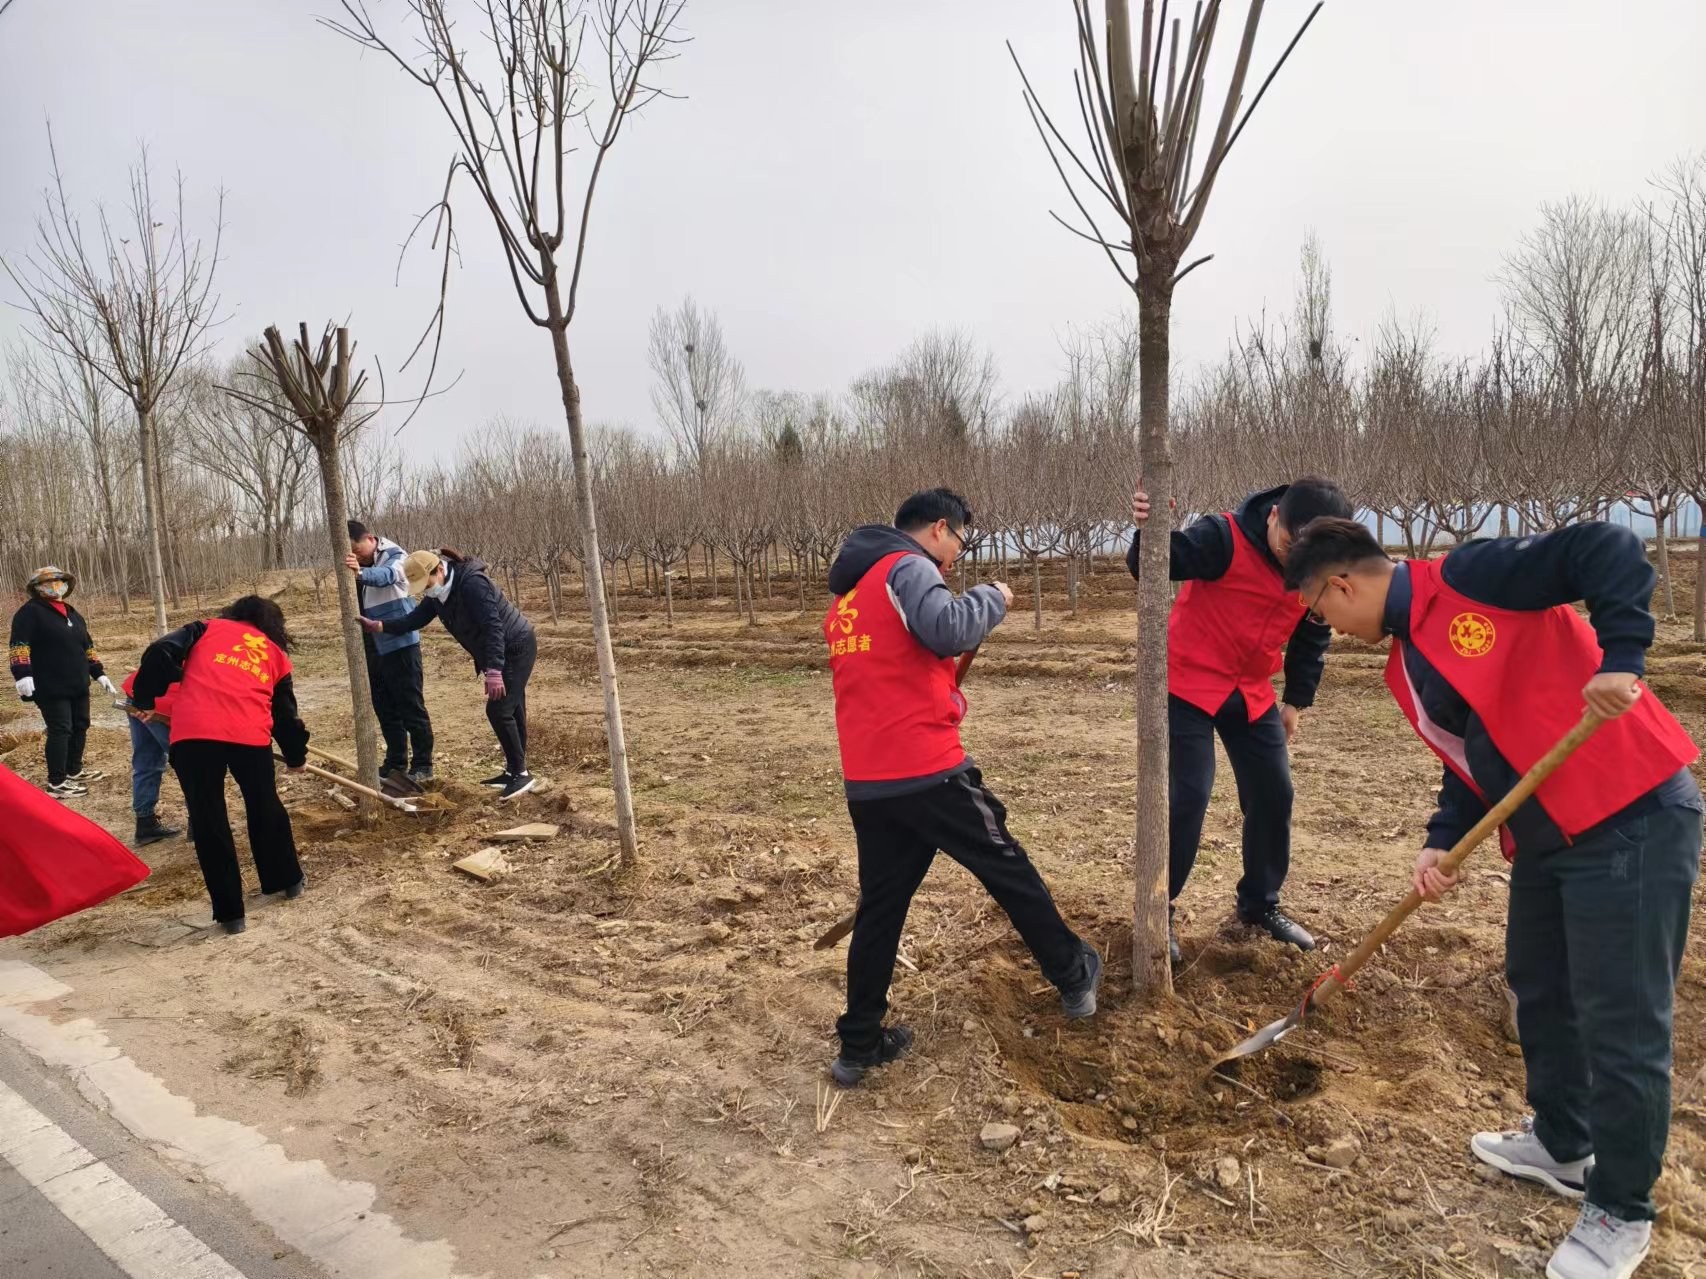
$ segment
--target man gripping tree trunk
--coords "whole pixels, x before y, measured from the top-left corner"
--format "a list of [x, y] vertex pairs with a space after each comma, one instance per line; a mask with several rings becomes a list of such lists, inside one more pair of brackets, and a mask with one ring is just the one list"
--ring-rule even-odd
[[[1478, 1132], [1469, 1144], [1478, 1161], [1584, 1203], [1577, 1223], [1546, 1267], [1549, 1279], [1628, 1279], [1648, 1253], [1670, 1116], [1674, 1001], [1702, 848], [1702, 794], [1688, 767], [1699, 754], [1685, 730], [1640, 680], [1655, 628], [1649, 607], [1655, 579], [1640, 537], [1615, 525], [1588, 522], [1536, 537], [1468, 541], [1440, 560], [1393, 563], [1361, 524], [1328, 518], [1308, 526], [1290, 549], [1286, 577], [1302, 603], [1335, 630], [1374, 643], [1393, 638], [1385, 682], [1414, 729], [1443, 761], [1443, 783], [1412, 882], [1423, 899], [1436, 901], [1459, 882], [1437, 865], [1448, 849], [1580, 718], [1583, 704], [1606, 721], [1512, 816], [1500, 833], [1511, 866], [1505, 960], [1534, 1118], [1512, 1132]], [[1584, 599], [1588, 621], [1568, 605]]]
[[902, 928], [914, 896], [939, 848], [970, 871], [1003, 908], [1060, 994], [1067, 1018], [1092, 1016], [1102, 971], [1101, 957], [1068, 928], [1025, 850], [1007, 829], [1005, 810], [962, 747], [958, 727], [968, 708], [956, 682], [955, 658], [978, 647], [1005, 616], [1012, 594], [1004, 584], [979, 585], [956, 599], [943, 579], [963, 548], [971, 513], [964, 499], [944, 488], [908, 497], [890, 525], [863, 526], [849, 534], [830, 570], [828, 585], [835, 597], [825, 620], [847, 803], [857, 841], [860, 899], [848, 955], [848, 1008], [837, 1024], [842, 1049], [830, 1069], [836, 1083], [852, 1087], [870, 1068], [893, 1061], [911, 1046], [913, 1035], [905, 1025], [882, 1026]]
[[[401, 772], [418, 785], [433, 779], [433, 731], [424, 700], [422, 657], [418, 632], [396, 633], [363, 633], [371, 700], [387, 749], [380, 769], [381, 779]], [[357, 519], [347, 521], [351, 550], [344, 563], [356, 578], [361, 616], [382, 622], [407, 616], [413, 607], [405, 574], [405, 552], [398, 544], [374, 534]]]
[[[1171, 535], [1171, 578], [1184, 583], [1169, 617], [1170, 850], [1169, 901], [1177, 900], [1193, 868], [1211, 795], [1215, 769], [1214, 738], [1219, 735], [1234, 771], [1243, 818], [1243, 874], [1236, 888], [1239, 920], [1306, 951], [1313, 948], [1313, 936], [1279, 907], [1279, 895], [1289, 868], [1293, 790], [1287, 753], [1301, 711], [1312, 705], [1331, 632], [1309, 618], [1283, 580], [1284, 559], [1294, 534], [1317, 516], [1351, 516], [1352, 507], [1335, 483], [1307, 476], [1292, 483], [1252, 495], [1235, 511], [1203, 518]], [[1149, 513], [1148, 495], [1140, 488], [1134, 496], [1133, 516], [1138, 528], [1127, 556], [1128, 569], [1137, 578], [1141, 534]], [[1169, 909], [1169, 954], [1175, 965], [1182, 958]], [[1283, 699], [1277, 703], [1270, 680], [1283, 666], [1286, 682]]]

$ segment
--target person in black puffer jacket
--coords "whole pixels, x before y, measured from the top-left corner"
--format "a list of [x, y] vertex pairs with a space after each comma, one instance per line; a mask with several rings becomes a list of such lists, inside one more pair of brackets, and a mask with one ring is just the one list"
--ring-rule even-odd
[[83, 756], [90, 719], [89, 686], [93, 680], [115, 697], [118, 691], [106, 674], [82, 615], [65, 601], [76, 587], [76, 575], [48, 565], [34, 573], [25, 586], [28, 599], [12, 618], [9, 643], [10, 671], [21, 700], [36, 703], [46, 726], [47, 791], [62, 799], [87, 793], [87, 783], [104, 775], [84, 768]]
[[536, 659], [537, 646], [534, 628], [493, 582], [483, 561], [443, 547], [437, 552], [416, 550], [403, 563], [410, 590], [424, 595], [420, 603], [406, 616], [381, 620], [362, 617], [359, 622], [368, 633], [404, 634], [422, 629], [437, 617], [470, 655], [484, 682], [488, 717], [506, 760], [504, 771], [481, 784], [501, 790], [500, 799], [508, 799], [532, 789], [536, 783], [526, 766], [526, 686]]

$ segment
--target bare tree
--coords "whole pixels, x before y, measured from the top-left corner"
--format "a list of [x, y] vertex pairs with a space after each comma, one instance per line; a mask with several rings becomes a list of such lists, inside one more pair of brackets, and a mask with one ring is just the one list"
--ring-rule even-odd
[[674, 313], [658, 308], [651, 323], [648, 356], [654, 377], [652, 400], [656, 413], [684, 461], [695, 474], [702, 472], [716, 447], [737, 429], [745, 400], [744, 369], [728, 349], [720, 322], [714, 312], [700, 309], [689, 296]]
[[1652, 214], [1660, 229], [1666, 269], [1666, 305], [1672, 317], [1651, 378], [1650, 411], [1658, 422], [1651, 441], [1659, 453], [1664, 473], [1693, 500], [1700, 525], [1697, 529], [1693, 610], [1693, 639], [1706, 644], [1706, 153], [1702, 153], [1681, 159], [1655, 182], [1660, 202]]
[[[1199, 5], [1181, 61], [1181, 23], [1173, 21], [1165, 81], [1160, 72], [1168, 36], [1165, 0], [1157, 22], [1153, 0], [1143, 0], [1140, 28], [1134, 34], [1129, 0], [1105, 0], [1105, 23], [1099, 45], [1092, 0], [1073, 0], [1079, 48], [1078, 105], [1088, 137], [1088, 161], [1051, 120], [1021, 68], [1026, 106], [1084, 224], [1070, 229], [1099, 247], [1136, 297], [1139, 319], [1141, 473], [1157, 510], [1169, 511], [1174, 494], [1169, 431], [1170, 321], [1173, 292], [1179, 281], [1208, 257], [1184, 264], [1186, 252], [1200, 227], [1221, 166], [1278, 71], [1320, 8], [1318, 3], [1242, 113], [1245, 84], [1264, 6], [1262, 0], [1248, 0], [1243, 31], [1219, 116], [1198, 171], [1194, 165], [1209, 62], [1223, 6], [1220, 0]], [[1141, 993], [1172, 989], [1167, 952], [1168, 763], [1166, 626], [1172, 597], [1168, 568], [1168, 538], [1143, 539], [1138, 593], [1137, 784], [1134, 847], [1135, 900], [1133, 942], [1134, 983]], [[1122, 239], [1109, 241], [1086, 202], [1113, 215]]]
[[[247, 389], [229, 385], [222, 389], [247, 406], [267, 415], [283, 429], [299, 432], [308, 440], [318, 461], [325, 511], [325, 546], [336, 577], [340, 619], [351, 700], [358, 769], [364, 780], [379, 776], [378, 727], [370, 702], [359, 607], [353, 574], [337, 570], [348, 554], [347, 509], [340, 447], [372, 417], [378, 406], [360, 399], [367, 374], [352, 371], [354, 348], [348, 329], [328, 324], [317, 344], [311, 344], [307, 324], [301, 324], [297, 341], [288, 348], [275, 326], [264, 330], [264, 341], [249, 352], [251, 367], [244, 371]], [[377, 812], [371, 800], [364, 800], [364, 811], [370, 818]]]
[[279, 429], [275, 414], [289, 407], [278, 399], [269, 413], [220, 391], [218, 383], [232, 384], [245, 372], [241, 359], [221, 369], [196, 369], [188, 387], [185, 429], [200, 464], [230, 485], [242, 496], [247, 519], [262, 542], [261, 569], [283, 568], [288, 537], [297, 509], [304, 497], [313, 449], [308, 437], [300, 431]]
[[[530, 320], [549, 334], [571, 447], [593, 633], [603, 693], [622, 865], [637, 861], [637, 837], [617, 674], [603, 587], [598, 531], [580, 388], [572, 363], [567, 333], [575, 317], [599, 179], [627, 121], [663, 92], [648, 81], [655, 65], [674, 56], [677, 40], [672, 32], [685, 0], [474, 0], [482, 43], [488, 42], [496, 76], [490, 85], [460, 41], [445, 0], [408, 0], [422, 56], [412, 56], [405, 45], [380, 35], [363, 0], [340, 0], [349, 21], [328, 24], [365, 48], [382, 52], [437, 101], [458, 146], [440, 202], [427, 217], [439, 217], [448, 266], [456, 179], [466, 178], [493, 221], [519, 302]], [[571, 206], [566, 162], [583, 127], [592, 149], [585, 179]], [[606, 97], [597, 100], [581, 64], [589, 33], [603, 45]]]
[[129, 175], [128, 227], [116, 227], [98, 205], [99, 244], [87, 241], [80, 220], [71, 210], [50, 129], [53, 183], [45, 196], [45, 211], [37, 222], [37, 248], [19, 264], [0, 260], [34, 318], [36, 333], [42, 342], [86, 366], [127, 398], [136, 416], [146, 532], [146, 556], [157, 634], [167, 629], [165, 574], [162, 553], [157, 410], [179, 372], [202, 348], [219, 306], [212, 290], [223, 227], [223, 195], [219, 202], [211, 251], [188, 238], [183, 177], [177, 178], [175, 208], [162, 212], [156, 205], [146, 150]]

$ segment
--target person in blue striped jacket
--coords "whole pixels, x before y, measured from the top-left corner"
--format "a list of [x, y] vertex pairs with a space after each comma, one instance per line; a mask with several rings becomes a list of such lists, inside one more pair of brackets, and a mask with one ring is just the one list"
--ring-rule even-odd
[[[363, 633], [372, 704], [382, 731], [386, 749], [380, 778], [399, 773], [418, 784], [432, 780], [433, 731], [424, 700], [422, 661], [418, 633]], [[407, 616], [413, 607], [404, 570], [405, 551], [397, 544], [370, 531], [361, 521], [348, 520], [351, 551], [344, 563], [356, 576], [360, 611], [364, 617], [382, 622]]]

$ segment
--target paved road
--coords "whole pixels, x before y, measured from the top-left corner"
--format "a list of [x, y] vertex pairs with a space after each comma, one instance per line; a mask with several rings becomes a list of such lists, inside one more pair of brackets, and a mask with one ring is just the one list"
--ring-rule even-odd
[[64, 1075], [41, 1067], [14, 1043], [0, 1037], [0, 1275], [7, 1279], [326, 1279], [324, 1272], [287, 1248], [224, 1193], [191, 1182], [115, 1122], [86, 1103]]

